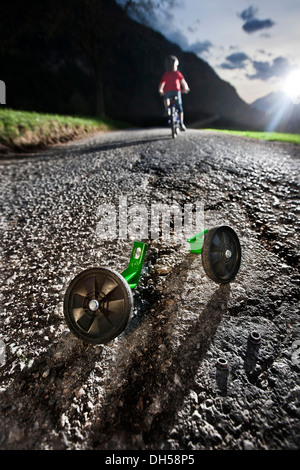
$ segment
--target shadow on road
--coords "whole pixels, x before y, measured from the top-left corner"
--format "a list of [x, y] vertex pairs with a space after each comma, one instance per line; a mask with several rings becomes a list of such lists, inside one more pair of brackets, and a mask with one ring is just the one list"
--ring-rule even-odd
[[[87, 148], [84, 147], [80, 149], [85, 153], [92, 153], [110, 150], [113, 150], [121, 148], [132, 147], [140, 145], [149, 144], [155, 142], [155, 141], [170, 140], [171, 137], [159, 136], [161, 137], [156, 137], [145, 139], [125, 141], [118, 141], [110, 143], [105, 143], [101, 144], [97, 143], [97, 145], [92, 145]], [[78, 153], [78, 146], [72, 146], [72, 152], [77, 151]], [[70, 150], [68, 147], [68, 152]]]
[[42, 149], [32, 149], [16, 151], [10, 150], [0, 153], [0, 162], [10, 162], [16, 160], [21, 160], [33, 158], [35, 159], [42, 159], [58, 157], [73, 157], [77, 155], [101, 152], [102, 151], [112, 150], [141, 145], [150, 144], [157, 141], [170, 140], [172, 135], [162, 135], [144, 139], [123, 140], [119, 140], [111, 142], [107, 142], [99, 143], [99, 140], [95, 141], [95, 137], [91, 136], [88, 142], [87, 139], [70, 142], [63, 144], [58, 144]]
[[[230, 294], [230, 284], [225, 284], [218, 287], [202, 310], [200, 308], [197, 320], [191, 320], [178, 348], [173, 340], [172, 323], [180, 322], [180, 313], [175, 302], [170, 305], [170, 297], [155, 312], [151, 321], [151, 328], [147, 332], [147, 341], [141, 345], [136, 344], [124, 370], [120, 387], [116, 382], [116, 388], [106, 397], [100, 414], [91, 431], [91, 448], [100, 449], [130, 449], [155, 448], [161, 442], [166, 442], [165, 435], [167, 431], [171, 429], [176, 414], [182, 407], [184, 398], [192, 390], [199, 392], [195, 378], [204, 357], [213, 339], [222, 318], [223, 313], [226, 309]], [[178, 276], [178, 272], [185, 273], [194, 259], [194, 255], [189, 255], [173, 272], [171, 277]]]

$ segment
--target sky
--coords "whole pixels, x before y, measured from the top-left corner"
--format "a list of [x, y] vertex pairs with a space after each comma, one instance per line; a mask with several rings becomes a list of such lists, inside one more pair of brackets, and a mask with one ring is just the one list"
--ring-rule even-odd
[[241, 98], [249, 104], [272, 92], [281, 91], [284, 86], [287, 77], [291, 72], [300, 68], [300, 0], [230, 0], [176, 0], [176, 6], [168, 10], [161, 8], [151, 26], [162, 34], [168, 39], [177, 44], [185, 51], [191, 51], [207, 62], [221, 78], [233, 85]]

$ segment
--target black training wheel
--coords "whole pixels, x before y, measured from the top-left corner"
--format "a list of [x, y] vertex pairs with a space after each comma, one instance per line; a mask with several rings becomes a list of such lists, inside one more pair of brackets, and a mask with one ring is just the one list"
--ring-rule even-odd
[[124, 278], [116, 272], [108, 268], [99, 267], [87, 269], [76, 276], [70, 284], [66, 292], [64, 300], [64, 314], [68, 325], [71, 331], [79, 338], [87, 343], [97, 344], [108, 342], [120, 334], [125, 328], [132, 310], [133, 304], [132, 293], [128, 284]]
[[227, 283], [232, 281], [236, 276], [239, 270], [241, 261], [241, 249], [238, 237], [234, 230], [227, 226], [220, 226], [209, 230], [205, 236], [203, 246], [201, 253], [203, 266], [206, 273], [212, 280], [218, 283]]

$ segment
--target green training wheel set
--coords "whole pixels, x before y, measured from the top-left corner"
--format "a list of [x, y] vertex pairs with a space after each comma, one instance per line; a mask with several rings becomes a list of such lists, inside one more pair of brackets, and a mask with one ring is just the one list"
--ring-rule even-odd
[[[135, 241], [132, 250], [128, 266], [121, 274], [107, 267], [90, 268], [78, 274], [71, 282], [66, 291], [64, 299], [64, 315], [71, 332], [86, 343], [95, 344], [105, 343], [115, 338], [125, 329], [133, 309], [133, 298], [132, 291], [138, 285], [147, 249], [147, 243]], [[228, 226], [219, 226], [199, 233], [188, 240], [191, 252], [201, 254], [202, 262], [206, 274], [216, 283], [224, 284], [233, 281], [239, 271], [241, 260], [241, 248], [238, 237], [234, 230]]]

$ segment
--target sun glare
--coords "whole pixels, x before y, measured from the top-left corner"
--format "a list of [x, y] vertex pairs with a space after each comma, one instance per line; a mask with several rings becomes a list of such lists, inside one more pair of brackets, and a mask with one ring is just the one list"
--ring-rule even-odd
[[300, 69], [297, 69], [290, 73], [287, 77], [285, 81], [283, 86], [283, 90], [286, 95], [290, 97], [293, 102], [298, 103], [300, 102]]

